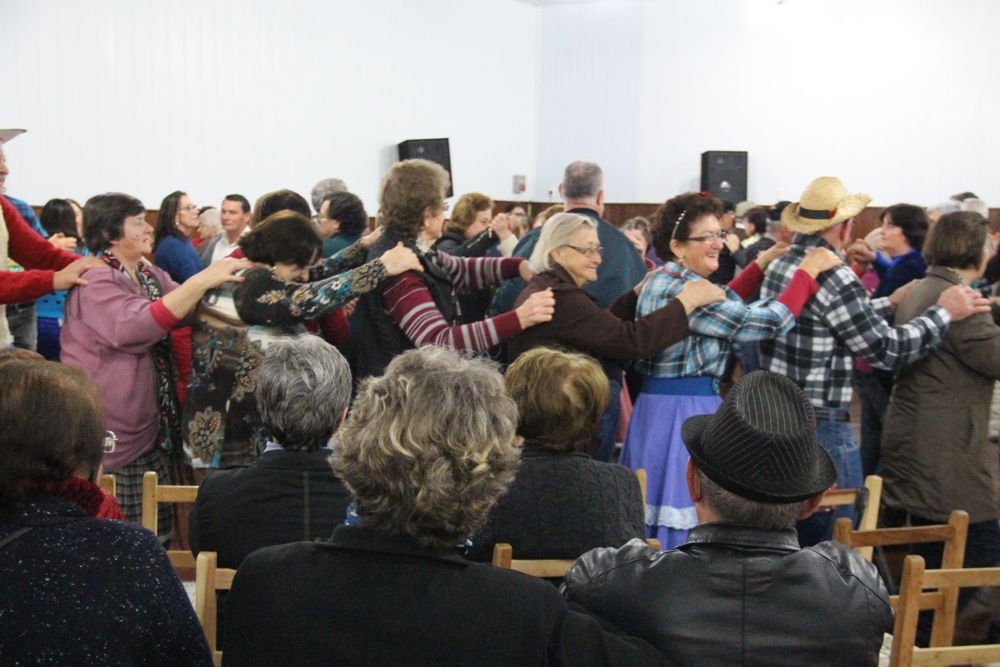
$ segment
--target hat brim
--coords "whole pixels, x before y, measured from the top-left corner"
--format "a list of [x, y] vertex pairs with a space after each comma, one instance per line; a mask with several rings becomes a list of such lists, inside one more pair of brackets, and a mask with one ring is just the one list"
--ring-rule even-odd
[[837, 469], [830, 454], [817, 443], [819, 450], [818, 464], [812, 479], [802, 480], [798, 488], [788, 489], [784, 492], [760, 489], [732, 478], [714, 464], [704, 451], [704, 434], [715, 415], [696, 415], [686, 419], [682, 425], [681, 437], [695, 465], [710, 479], [723, 488], [749, 500], [773, 504], [799, 502], [813, 497], [829, 489], [837, 481]]
[[866, 194], [854, 194], [846, 197], [839, 202], [836, 208], [836, 214], [831, 218], [816, 219], [804, 218], [799, 215], [800, 202], [796, 202], [786, 207], [782, 212], [781, 219], [782, 223], [792, 231], [797, 233], [812, 234], [826, 229], [857, 215], [867, 207], [872, 198]]
[[0, 129], [0, 144], [4, 144], [23, 133], [27, 131], [23, 129]]

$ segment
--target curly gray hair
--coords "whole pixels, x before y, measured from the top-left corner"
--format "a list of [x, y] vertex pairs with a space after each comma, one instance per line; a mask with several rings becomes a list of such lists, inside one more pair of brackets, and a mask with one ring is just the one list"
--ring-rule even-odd
[[363, 526], [385, 532], [410, 536], [426, 548], [449, 549], [484, 523], [489, 510], [513, 479], [520, 461], [520, 449], [515, 445], [516, 405], [506, 393], [502, 377], [493, 363], [479, 359], [464, 359], [451, 350], [426, 346], [395, 357], [383, 376], [364, 380], [348, 418], [338, 434], [330, 461], [333, 470], [353, 494]]

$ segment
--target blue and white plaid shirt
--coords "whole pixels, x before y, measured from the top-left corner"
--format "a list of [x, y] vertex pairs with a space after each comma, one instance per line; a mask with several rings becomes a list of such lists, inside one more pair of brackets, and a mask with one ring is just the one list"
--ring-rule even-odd
[[[939, 345], [951, 320], [949, 312], [939, 306], [932, 306], [921, 316], [901, 326], [890, 327], [885, 319], [892, 311], [888, 297], [869, 300], [858, 278], [850, 268], [845, 265], [822, 273], [817, 279], [819, 290], [804, 308], [792, 330], [777, 339], [762, 342], [760, 346], [762, 368], [784, 375], [801, 386], [815, 407], [847, 412], [852, 397], [851, 378], [854, 354], [860, 356], [876, 368], [894, 370], [921, 359]], [[818, 235], [799, 235], [795, 237], [790, 252], [769, 264], [761, 291], [761, 297], [776, 297], [788, 284], [807, 251], [815, 247], [833, 248]]]
[[[790, 330], [796, 324], [792, 312], [784, 305], [774, 300], [763, 299], [747, 305], [734, 291], [723, 285], [727, 300], [698, 308], [689, 315], [689, 327], [692, 334], [650, 359], [638, 362], [638, 369], [647, 376], [666, 378], [701, 376], [718, 377], [723, 371], [733, 342], [749, 342], [777, 336]], [[686, 282], [702, 279], [699, 275], [672, 262], [668, 262], [651, 276], [642, 288], [636, 307], [636, 318], [641, 317], [663, 307], [681, 292]]]

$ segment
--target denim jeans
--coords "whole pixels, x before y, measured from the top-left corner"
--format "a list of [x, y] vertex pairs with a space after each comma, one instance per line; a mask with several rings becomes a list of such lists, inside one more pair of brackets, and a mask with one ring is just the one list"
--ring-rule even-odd
[[[817, 421], [817, 442], [831, 455], [837, 470], [837, 484], [839, 488], [860, 488], [863, 484], [863, 479], [859, 446], [855, 440], [851, 423], [825, 419]], [[834, 521], [843, 515], [855, 521], [855, 513], [853, 507], [841, 507], [832, 512], [819, 512], [804, 520], [799, 522], [798, 528], [800, 543], [803, 547], [831, 539]]]
[[876, 374], [857, 371], [853, 373], [852, 383], [857, 392], [861, 408], [861, 446], [862, 471], [864, 475], [877, 474], [880, 460], [880, 445], [882, 434], [883, 421], [889, 402], [889, 395], [882, 380]]
[[604, 462], [611, 462], [614, 452], [621, 409], [620, 396], [622, 382], [615, 380], [609, 380], [610, 395], [607, 408], [601, 419], [598, 437], [597, 460]]
[[31, 306], [14, 309], [8, 306], [6, 315], [9, 329], [15, 347], [35, 351], [37, 347], [37, 316], [36, 307], [32, 304]]

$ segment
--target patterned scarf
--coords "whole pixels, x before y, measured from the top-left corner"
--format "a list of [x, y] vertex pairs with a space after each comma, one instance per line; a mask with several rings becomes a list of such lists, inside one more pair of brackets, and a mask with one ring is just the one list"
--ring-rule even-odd
[[[160, 427], [158, 435], [157, 446], [165, 452], [182, 451], [181, 420], [179, 402], [177, 394], [177, 378], [169, 335], [165, 336], [153, 346], [153, 355], [156, 374], [156, 386], [160, 416]], [[163, 297], [162, 286], [146, 262], [140, 261], [137, 268], [136, 277], [140, 287], [151, 301], [155, 301]], [[121, 262], [107, 251], [103, 251], [97, 255], [112, 268], [128, 275]]]

